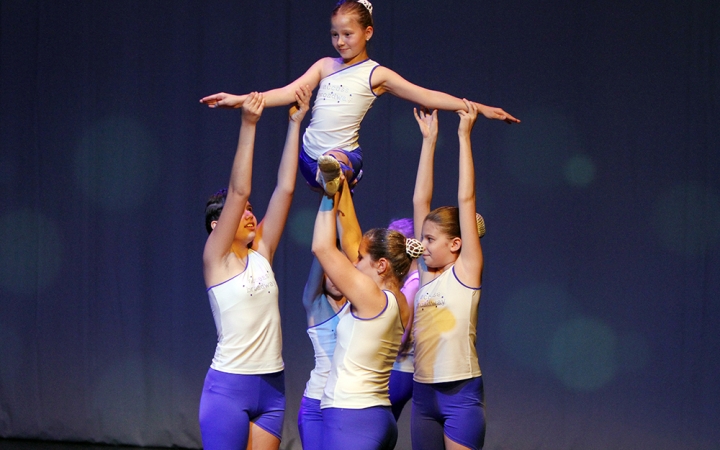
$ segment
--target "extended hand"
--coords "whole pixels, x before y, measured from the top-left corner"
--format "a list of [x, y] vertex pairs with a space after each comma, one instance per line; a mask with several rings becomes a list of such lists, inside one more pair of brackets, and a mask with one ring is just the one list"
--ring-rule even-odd
[[458, 130], [458, 135], [469, 135], [476, 121], [478, 112], [478, 108], [476, 103], [463, 99], [468, 110], [458, 110], [457, 112], [460, 117], [460, 122]]
[[258, 122], [261, 116], [265, 103], [263, 93], [253, 92], [248, 95], [244, 103], [242, 109], [242, 119], [244, 123], [254, 124]]
[[310, 108], [310, 100], [312, 93], [312, 91], [309, 86], [305, 85], [300, 87], [295, 93], [295, 97], [296, 103], [292, 105], [289, 111], [290, 120], [298, 123], [302, 121], [305, 115]]
[[417, 108], [413, 108], [414, 115], [419, 126], [424, 139], [425, 138], [432, 137], [437, 137], [438, 131], [437, 108], [431, 114], [427, 108], [421, 108], [419, 114]]
[[204, 103], [211, 108], [241, 108], [249, 95], [235, 95], [222, 92], [215, 94], [200, 99], [200, 103]]
[[502, 108], [494, 107], [487, 106], [476, 102], [471, 102], [476, 106], [478, 111], [488, 119], [493, 119], [502, 120], [509, 124], [520, 123], [520, 120], [505, 112]]

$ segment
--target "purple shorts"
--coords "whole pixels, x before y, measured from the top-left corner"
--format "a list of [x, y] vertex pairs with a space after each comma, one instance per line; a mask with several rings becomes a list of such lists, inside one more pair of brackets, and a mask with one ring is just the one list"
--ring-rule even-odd
[[[316, 182], [317, 168], [317, 160], [311, 158], [303, 149], [299, 155], [299, 165], [300, 171], [310, 186], [314, 188], [321, 189], [321, 186]], [[353, 173], [352, 178], [347, 181], [351, 186], [356, 180], [359, 181], [362, 176], [363, 158], [362, 148], [358, 147], [354, 150], [350, 151], [339, 149], [336, 150], [341, 151], [347, 156], [352, 167]], [[348, 168], [341, 162], [341, 167], [344, 172]]]
[[412, 398], [413, 392], [413, 372], [403, 372], [396, 370], [392, 370], [390, 375], [389, 384], [389, 396], [392, 407], [392, 411], [396, 421], [398, 420], [406, 403]]
[[205, 450], [240, 448], [245, 449], [248, 441], [250, 422], [251, 422], [280, 439], [284, 420], [285, 400], [284, 371], [269, 374], [253, 375], [235, 374], [218, 371], [211, 368], [207, 373], [200, 401], [199, 417], [202, 441]]
[[330, 408], [322, 409], [323, 421], [322, 450], [392, 450], [395, 446], [398, 434], [397, 426], [389, 407], [376, 406], [362, 409]]
[[298, 428], [302, 445], [304, 449], [320, 449], [322, 440], [322, 415], [319, 399], [314, 399], [303, 396], [298, 414]]
[[482, 377], [450, 382], [429, 384], [414, 382], [413, 391], [411, 430], [413, 450], [430, 450], [444, 447], [444, 434], [453, 441], [474, 450], [479, 450], [484, 446], [485, 428], [484, 399]]

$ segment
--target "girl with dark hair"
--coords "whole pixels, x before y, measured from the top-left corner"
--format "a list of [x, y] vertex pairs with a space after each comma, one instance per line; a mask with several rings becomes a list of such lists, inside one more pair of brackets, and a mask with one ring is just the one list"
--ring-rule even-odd
[[459, 164], [458, 207], [443, 207], [430, 211], [433, 189], [434, 150], [437, 139], [437, 112], [415, 111], [415, 116], [423, 135], [423, 142], [413, 197], [415, 232], [426, 248], [419, 263], [420, 285], [415, 304], [413, 331], [415, 351], [412, 421], [412, 441], [414, 450], [437, 449], [481, 449], [484, 443], [485, 425], [482, 378], [475, 346], [478, 309], [481, 291], [483, 260], [476, 215], [475, 176], [470, 135], [478, 113], [477, 106], [465, 100], [466, 108], [458, 111], [460, 122], [458, 129], [459, 143]]
[[413, 239], [407, 239], [399, 232], [381, 228], [372, 229], [364, 234], [359, 246], [354, 266], [335, 244], [337, 210], [341, 195], [350, 197], [348, 183], [344, 179], [340, 191], [333, 197], [323, 196], [315, 222], [312, 250], [328, 277], [350, 303], [350, 311], [340, 319], [337, 328], [337, 341], [330, 370], [321, 400], [322, 420], [322, 449], [330, 450], [393, 449], [397, 439], [397, 426], [390, 409], [388, 390], [390, 372], [398, 351], [405, 327], [409, 325], [410, 309], [401, 290], [401, 281], [409, 270], [412, 260], [422, 253], [419, 243]]
[[[426, 107], [452, 111], [468, 109], [462, 99], [439, 91], [429, 90], [409, 82], [395, 72], [369, 59], [367, 46], [374, 32], [371, 2], [367, 0], [340, 0], [332, 11], [330, 32], [333, 46], [340, 58], [325, 57], [317, 61], [300, 77], [286, 86], [265, 92], [267, 106], [277, 106], [292, 103], [296, 87], [308, 85], [313, 90], [319, 86], [313, 109], [312, 119], [304, 134], [300, 169], [310, 186], [317, 189], [323, 188], [328, 195], [332, 195], [339, 187], [339, 175], [342, 170], [352, 187], [361, 175], [363, 157], [359, 142], [359, 131], [362, 120], [377, 97], [387, 92], [401, 98]], [[200, 102], [212, 107], [239, 108], [246, 101], [247, 95], [235, 95], [222, 92], [202, 98]], [[515, 123], [520, 121], [499, 108], [472, 103], [485, 117]], [[319, 160], [324, 155], [333, 159]]]
[[295, 186], [300, 124], [309, 107], [311, 90], [304, 86], [295, 93], [296, 107], [291, 108], [286, 141], [278, 171], [278, 182], [269, 203], [265, 217], [258, 224], [249, 202], [256, 126], [264, 107], [264, 95], [251, 93], [243, 106], [241, 127], [228, 189], [211, 197], [206, 209], [206, 224], [209, 234], [203, 253], [203, 274], [218, 335], [216, 350], [205, 380], [199, 407], [199, 419], [203, 445], [206, 450], [225, 449], [245, 449], [250, 441], [255, 449], [279, 449], [285, 406], [283, 361], [277, 286], [271, 266], [290, 208]]

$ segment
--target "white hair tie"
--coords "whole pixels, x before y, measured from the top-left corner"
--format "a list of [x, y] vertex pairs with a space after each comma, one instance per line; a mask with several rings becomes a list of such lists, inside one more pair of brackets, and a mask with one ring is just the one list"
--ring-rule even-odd
[[356, 0], [358, 4], [359, 3], [362, 4], [369, 12], [372, 15], [373, 8], [371, 3], [367, 0]]
[[421, 242], [416, 239], [412, 238], [406, 238], [406, 252], [412, 259], [416, 259], [420, 257], [424, 252], [424, 248]]

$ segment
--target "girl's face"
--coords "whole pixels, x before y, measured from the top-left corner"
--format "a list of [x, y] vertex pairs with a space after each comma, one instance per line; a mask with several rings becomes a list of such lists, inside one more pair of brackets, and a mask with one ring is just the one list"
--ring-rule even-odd
[[324, 277], [324, 287], [327, 294], [334, 298], [341, 298], [343, 295], [326, 274]]
[[253, 213], [252, 206], [248, 200], [245, 207], [245, 210], [239, 224], [236, 234], [236, 239], [242, 242], [251, 242], [255, 237], [257, 222], [256, 218]]
[[366, 238], [363, 238], [358, 249], [358, 255], [357, 260], [355, 263], [355, 267], [363, 273], [371, 277], [378, 274], [374, 263], [371, 257], [367, 252], [367, 243]]
[[338, 13], [331, 17], [331, 34], [333, 46], [340, 55], [345, 63], [353, 63], [358, 62], [367, 58], [366, 46], [368, 41], [372, 35], [373, 31], [372, 27], [363, 28], [358, 21], [355, 14], [348, 14]]
[[422, 256], [426, 266], [429, 268], [440, 268], [448, 265], [454, 263], [457, 258], [457, 252], [459, 249], [459, 238], [451, 239], [439, 228], [437, 224], [431, 221], [424, 221], [422, 229], [422, 244], [426, 248]]

